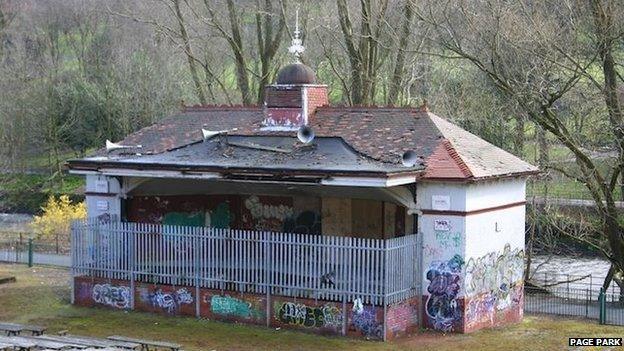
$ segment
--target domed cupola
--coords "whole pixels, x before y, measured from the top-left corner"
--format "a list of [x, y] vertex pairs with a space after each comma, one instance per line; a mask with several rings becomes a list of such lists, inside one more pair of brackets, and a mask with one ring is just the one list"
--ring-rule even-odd
[[298, 25], [298, 14], [292, 44], [288, 49], [295, 57], [295, 62], [282, 67], [277, 75], [276, 84], [267, 86], [265, 90], [265, 107], [264, 111], [265, 117], [263, 125], [266, 130], [297, 130], [300, 126], [309, 125], [318, 106], [328, 105], [328, 94], [326, 85], [317, 84], [314, 70], [301, 62], [301, 55], [305, 49], [300, 38], [300, 31]]
[[277, 77], [276, 84], [282, 85], [303, 84], [316, 84], [316, 76], [314, 70], [308, 66], [304, 64], [300, 63], [294, 63], [288, 65], [284, 67], [278, 72]]

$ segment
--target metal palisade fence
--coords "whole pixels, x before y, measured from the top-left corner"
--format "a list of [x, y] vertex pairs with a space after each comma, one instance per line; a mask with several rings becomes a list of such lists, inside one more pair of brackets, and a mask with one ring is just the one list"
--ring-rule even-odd
[[174, 226], [113, 221], [107, 223], [92, 219], [72, 224], [72, 272], [74, 276], [90, 276], [160, 284], [183, 285], [242, 292], [258, 293], [339, 301], [351, 301], [359, 297], [363, 302], [381, 305], [401, 301], [420, 293], [420, 235], [411, 235], [389, 239], [372, 239], [202, 227]]
[[601, 324], [624, 325], [624, 296], [618, 293], [616, 294], [602, 291], [602, 288], [597, 295], [591, 290], [587, 288], [583, 289], [567, 288], [562, 287], [545, 289], [541, 288], [525, 287], [524, 311], [528, 313], [536, 313], [556, 315], [580, 317], [598, 320]]

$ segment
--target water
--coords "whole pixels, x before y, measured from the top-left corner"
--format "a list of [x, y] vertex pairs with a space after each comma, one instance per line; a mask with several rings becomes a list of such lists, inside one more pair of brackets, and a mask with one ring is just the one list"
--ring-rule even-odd
[[[560, 282], [563, 284], [554, 285], [553, 288], [570, 290], [590, 290], [593, 295], [598, 293], [611, 264], [606, 260], [601, 258], [585, 258], [561, 256], [555, 256], [537, 255], [533, 257], [531, 268], [531, 278], [535, 283], [548, 285]], [[610, 293], [619, 293], [618, 285], [613, 282], [607, 291]]]

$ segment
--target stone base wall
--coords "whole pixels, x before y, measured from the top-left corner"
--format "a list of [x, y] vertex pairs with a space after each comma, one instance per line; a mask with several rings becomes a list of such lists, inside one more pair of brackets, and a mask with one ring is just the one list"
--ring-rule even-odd
[[393, 339], [406, 336], [418, 329], [420, 296], [387, 307], [377, 306], [347, 302], [336, 302], [280, 296], [224, 291], [186, 286], [180, 286], [159, 284], [135, 283], [133, 292], [129, 281], [103, 278], [77, 277], [74, 280], [74, 304], [88, 307], [99, 306], [125, 310], [132, 310], [132, 296], [134, 300], [134, 310], [169, 315], [182, 315], [203, 317], [216, 320], [254, 324], [267, 326], [294, 329], [326, 335], [347, 335], [353, 337], [380, 340], [384, 340], [384, 323], [386, 327], [386, 339]]

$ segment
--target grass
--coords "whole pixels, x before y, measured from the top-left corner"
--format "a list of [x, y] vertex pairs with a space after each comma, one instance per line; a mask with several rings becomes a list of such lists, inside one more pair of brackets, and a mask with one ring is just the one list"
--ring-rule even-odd
[[129, 336], [165, 340], [181, 343], [186, 350], [388, 350], [426, 350], [433, 349], [437, 351], [456, 350], [545, 350], [566, 349], [568, 337], [621, 337], [624, 331], [622, 327], [602, 326], [590, 321], [528, 316], [520, 324], [464, 335], [423, 332], [408, 338], [393, 342], [383, 343], [337, 337], [324, 337], [300, 332], [226, 323], [186, 317], [169, 317], [145, 313], [113, 311], [108, 309], [76, 307], [69, 304], [69, 275], [67, 270], [41, 267], [30, 268], [20, 265], [0, 264], [0, 276], [16, 276], [18, 282], [0, 285], [0, 320], [22, 323], [34, 323], [48, 326], [50, 333], [66, 329], [75, 334], [102, 336], [121, 334]]
[[[593, 200], [592, 196], [587, 188], [584, 184], [575, 181], [571, 179], [561, 178], [556, 180], [546, 181], [542, 180], [538, 181], [534, 181], [527, 184], [527, 198], [534, 196], [539, 196], [551, 198], [566, 199], [576, 199]], [[621, 200], [621, 189], [618, 185], [614, 191], [614, 197], [616, 201]]]

